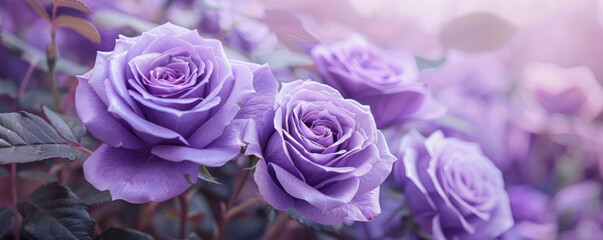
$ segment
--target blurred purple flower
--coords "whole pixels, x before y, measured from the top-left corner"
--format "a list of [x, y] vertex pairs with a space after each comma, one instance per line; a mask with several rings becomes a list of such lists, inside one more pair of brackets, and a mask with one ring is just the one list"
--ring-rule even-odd
[[531, 62], [524, 67], [522, 78], [522, 83], [531, 94], [534, 100], [549, 113], [555, 113], [578, 116], [587, 119], [591, 119], [599, 114], [603, 109], [603, 88], [599, 82], [597, 82], [593, 73], [588, 67], [581, 67], [563, 68], [553, 64]]
[[[214, 167], [221, 166], [239, 155], [243, 144], [253, 141], [255, 124], [251, 119], [259, 119], [268, 108], [279, 86], [267, 66], [230, 61], [226, 57], [219, 41], [201, 38], [196, 32], [167, 23], [144, 33], [140, 36], [131, 38], [120, 36], [113, 52], [98, 52], [95, 68], [79, 78], [80, 82], [76, 92], [76, 108], [78, 115], [92, 135], [104, 143], [84, 162], [84, 173], [87, 180], [100, 190], [109, 190], [114, 199], [122, 199], [135, 203], [167, 200], [185, 191], [192, 182], [196, 182], [199, 165]], [[253, 104], [260, 101], [266, 104]]]
[[273, 119], [273, 126], [265, 128], [264, 134], [260, 134], [264, 145], [262, 153], [255, 153], [263, 157], [257, 164], [254, 177], [260, 192], [266, 201], [276, 209], [285, 210], [293, 207], [309, 219], [319, 223], [333, 225], [348, 221], [372, 221], [381, 211], [379, 204], [379, 186], [390, 173], [395, 157], [390, 153], [382, 133], [377, 129], [369, 108], [353, 100], [344, 99], [336, 90], [326, 85], [311, 81], [298, 80], [290, 83], [285, 83], [276, 98], [274, 117], [267, 117], [269, 121]]
[[528, 186], [516, 186], [508, 189], [508, 192], [515, 225], [500, 237], [504, 240], [551, 240], [556, 237], [557, 229], [557, 225], [555, 213], [551, 202], [549, 198], [546, 194], [539, 191]]
[[413, 119], [431, 119], [441, 116], [445, 111], [443, 107], [432, 99], [426, 84], [418, 79], [418, 68], [413, 56], [409, 52], [393, 53], [387, 52], [358, 38], [351, 38], [350, 40], [329, 45], [319, 45], [312, 49], [312, 55], [323, 78], [324, 82], [339, 90], [344, 97], [354, 99], [365, 105], [369, 105], [379, 128], [383, 128], [391, 125]]
[[418, 239], [418, 228], [409, 229], [407, 224], [410, 224], [408, 211], [406, 207], [403, 195], [399, 188], [389, 183], [391, 181], [386, 181], [381, 187], [379, 200], [382, 212], [382, 213], [371, 222], [358, 222], [353, 225], [354, 232], [359, 239], [370, 239], [391, 240], [395, 239], [400, 240], [407, 240]]
[[248, 55], [257, 49], [262, 44], [269, 46], [276, 46], [276, 36], [270, 33], [270, 31], [267, 25], [259, 21], [251, 19], [248, 19], [241, 22], [237, 23], [231, 31], [225, 36], [225, 40], [229, 46], [242, 52]]
[[267, 25], [254, 18], [261, 18], [264, 14], [264, 6], [253, 0], [227, 0], [225, 1], [208, 1], [204, 4], [204, 8], [201, 12], [201, 19], [200, 28], [202, 32], [215, 35], [225, 34], [224, 39], [229, 46], [246, 54], [249, 54], [262, 47], [267, 48], [273, 48], [276, 44], [276, 36], [271, 33]]
[[603, 212], [600, 207], [601, 205], [601, 187], [600, 183], [590, 180], [586, 180], [573, 185], [568, 186], [560, 190], [554, 197], [554, 205], [558, 215], [560, 232], [558, 240], [583, 240], [596, 239], [603, 234]]
[[[97, 51], [109, 51], [114, 47], [116, 39], [119, 33], [119, 29], [98, 29], [101, 37], [101, 44], [94, 43], [80, 35], [80, 34], [70, 29], [62, 28], [58, 28], [56, 35], [56, 42], [60, 53], [60, 57], [69, 59], [77, 62], [83, 65], [92, 66], [94, 63], [95, 56]], [[32, 46], [43, 52], [50, 44], [50, 35], [46, 33], [50, 31], [50, 25], [43, 18], [38, 18], [34, 23], [23, 29], [23, 39]]]
[[486, 156], [490, 159], [500, 168], [505, 170], [512, 165], [516, 159], [525, 159], [531, 146], [529, 134], [516, 126], [512, 120], [514, 116], [518, 114], [512, 107], [507, 94], [511, 77], [503, 57], [492, 52], [484, 53], [465, 53], [457, 51], [450, 51], [443, 66], [435, 70], [422, 74], [421, 78], [433, 88], [434, 95], [438, 101], [445, 105], [448, 115], [431, 127], [443, 130], [447, 136], [478, 143]]
[[513, 226], [513, 220], [507, 194], [504, 189], [504, 183], [501, 171], [495, 167], [491, 161], [481, 153], [478, 145], [451, 138], [445, 138], [441, 132], [436, 132], [426, 139], [416, 131], [412, 131], [401, 140], [405, 150], [401, 161], [396, 163], [393, 170], [395, 178], [399, 185], [403, 187], [406, 202], [417, 223], [422, 226], [424, 230], [431, 233], [435, 239], [492, 239], [497, 237]]
[[115, 11], [119, 12], [142, 19], [149, 21], [153, 21], [158, 15], [162, 10], [163, 7], [165, 6], [166, 0], [148, 0], [144, 1], [136, 0], [104, 0], [100, 1], [86, 1], [86, 5], [88, 5], [92, 10], [96, 12], [106, 10]]
[[[2, 15], [3, 27], [10, 32], [18, 36], [29, 45], [43, 52], [50, 44], [50, 34], [51, 26], [46, 20], [41, 17], [28, 5], [26, 1], [11, 1], [0, 3], [0, 15]], [[72, 30], [67, 28], [58, 28], [56, 35], [57, 46], [60, 52], [60, 57], [73, 60], [83, 65], [93, 65], [95, 57], [97, 51], [107, 51], [112, 49], [115, 43], [115, 39], [119, 33], [119, 29], [98, 29], [101, 36], [101, 44], [94, 43]], [[56, 16], [65, 15], [73, 16], [91, 21], [91, 15], [69, 8], [59, 8]], [[50, 11], [51, 3], [44, 6]], [[2, 13], [6, 10], [6, 14]]]

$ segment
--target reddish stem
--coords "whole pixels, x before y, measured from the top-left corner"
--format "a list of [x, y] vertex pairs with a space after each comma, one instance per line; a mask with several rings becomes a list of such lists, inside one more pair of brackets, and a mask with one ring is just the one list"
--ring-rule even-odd
[[289, 218], [285, 215], [287, 214], [279, 214], [275, 222], [271, 225], [270, 225], [266, 231], [265, 238], [267, 240], [276, 240], [286, 229], [286, 227], [289, 221]]
[[181, 209], [180, 216], [180, 239], [186, 239], [187, 230], [188, 210], [188, 201], [187, 194], [184, 193], [178, 196], [178, 197], [180, 205], [180, 211]]
[[30, 64], [25, 75], [17, 93], [17, 96], [20, 96], [25, 90], [25, 89], [27, 86], [35, 69], [35, 68], [40, 60], [37, 56]]
[[70, 145], [75, 149], [78, 150], [87, 154], [90, 155], [94, 152], [93, 151], [88, 149], [80, 144], [77, 145], [73, 144], [74, 145]]
[[249, 176], [251, 171], [249, 170], [243, 170], [245, 171], [244, 175], [240, 180], [233, 194], [226, 205], [222, 207], [222, 210], [223, 216], [220, 222], [219, 227], [218, 233], [219, 234], [215, 235], [215, 240], [219, 240], [224, 238], [225, 231], [229, 221], [232, 216], [229, 216], [228, 212], [233, 206], [235, 202], [242, 190]]
[[17, 201], [18, 201], [17, 188], [17, 164], [12, 162], [11, 167], [11, 182], [13, 206], [15, 210], [15, 214], [13, 223], [14, 227], [14, 236], [16, 240], [20, 239], [20, 228], [18, 220], [18, 213], [17, 215], [18, 210]]
[[[49, 55], [47, 58], [47, 63], [48, 67], [49, 81], [53, 97], [55, 108], [57, 112], [61, 112], [61, 107], [60, 100], [58, 92], [54, 70], [57, 56], [52, 56], [53, 58], [52, 60]], [[58, 5], [58, 0], [53, 0], [52, 16], [51, 29], [51, 45], [50, 49], [57, 49], [55, 37], [56, 37], [56, 31], [57, 27], [56, 20], [56, 16]]]

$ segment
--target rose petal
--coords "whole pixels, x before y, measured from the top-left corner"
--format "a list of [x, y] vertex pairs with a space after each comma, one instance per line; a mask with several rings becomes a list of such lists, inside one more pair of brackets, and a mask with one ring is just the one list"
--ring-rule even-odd
[[228, 81], [229, 85], [225, 85], [222, 91], [222, 93], [218, 95], [223, 99], [228, 99], [218, 107], [222, 107], [216, 112], [209, 112], [213, 116], [196, 130], [192, 134], [188, 139], [192, 146], [198, 148], [203, 148], [220, 136], [229, 123], [235, 118], [242, 106], [242, 100], [246, 99], [251, 94], [253, 94], [253, 76], [250, 70], [243, 66], [236, 65], [232, 67], [235, 80]]
[[292, 175], [282, 168], [277, 165], [268, 162], [268, 168], [272, 168], [278, 181], [287, 193], [293, 197], [299, 199], [306, 201], [315, 207], [323, 211], [348, 203], [352, 200], [358, 188], [359, 182], [358, 178], [353, 178], [342, 180], [339, 184], [343, 185], [344, 187], [335, 186], [325, 191], [335, 195], [333, 196], [327, 195], [304, 182]]
[[266, 202], [276, 209], [285, 210], [293, 207], [294, 203], [294, 199], [283, 191], [274, 181], [268, 172], [268, 169], [266, 165], [266, 161], [264, 159], [260, 159], [257, 163], [255, 168], [254, 179], [258, 187], [260, 193], [263, 197]]
[[152, 149], [152, 153], [165, 159], [178, 162], [181, 161], [192, 161], [210, 167], [220, 167], [229, 161], [237, 158], [241, 153], [241, 148], [243, 145], [241, 138], [246, 128], [246, 120], [234, 120], [225, 130], [221, 136], [203, 148], [195, 148], [182, 146], [162, 145], [155, 145]]
[[78, 77], [80, 83], [76, 89], [76, 97], [77, 101], [75, 103], [78, 116], [85, 125], [89, 132], [98, 139], [114, 147], [121, 147], [133, 149], [143, 147], [145, 144], [135, 136], [112, 115], [107, 110], [107, 108], [93, 90], [88, 83], [91, 72]]
[[137, 131], [138, 137], [144, 139], [146, 143], [155, 144], [165, 142], [179, 142], [188, 146], [188, 142], [179, 134], [171, 130], [148, 121], [133, 113], [127, 105], [117, 94], [108, 80], [105, 85], [109, 101], [111, 104], [108, 108], [109, 112], [114, 114], [128, 123], [131, 127]]
[[371, 191], [355, 196], [351, 202], [329, 210], [323, 211], [303, 201], [296, 201], [294, 207], [306, 217], [311, 220], [321, 224], [334, 225], [340, 224], [346, 221], [371, 221], [382, 212], [379, 203], [379, 192], [380, 188], [379, 187]]
[[164, 160], [150, 154], [147, 148], [132, 150], [111, 147], [107, 144], [103, 144], [85, 161], [83, 167], [86, 180], [98, 189], [102, 191], [109, 190], [113, 199], [122, 199], [132, 203], [143, 203], [151, 201], [159, 202], [167, 200], [176, 196], [184, 192], [191, 185], [184, 176], [187, 175], [192, 183], [196, 183], [199, 165], [191, 162], [184, 162], [176, 163]]

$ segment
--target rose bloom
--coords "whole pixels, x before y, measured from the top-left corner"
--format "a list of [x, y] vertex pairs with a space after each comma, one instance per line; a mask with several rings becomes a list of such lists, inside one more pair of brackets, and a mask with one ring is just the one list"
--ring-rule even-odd
[[103, 143], [84, 163], [84, 173], [87, 180], [99, 190], [109, 190], [114, 199], [121, 199], [134, 203], [166, 200], [180, 194], [196, 181], [199, 166], [219, 167], [238, 156], [242, 146], [246, 144], [242, 139], [254, 139], [255, 118], [259, 120], [264, 112], [270, 109], [270, 101], [276, 93], [278, 84], [268, 67], [228, 60], [223, 51], [221, 43], [217, 40], [201, 38], [196, 32], [167, 23], [133, 38], [120, 36], [113, 52], [99, 52], [93, 69], [79, 78], [80, 82], [76, 91], [76, 109], [79, 117], [85, 124], [89, 132]]
[[261, 133], [262, 151], [255, 154], [263, 158], [257, 162], [254, 178], [261, 194], [267, 203], [280, 210], [294, 208], [309, 219], [322, 224], [336, 225], [348, 220], [355, 221], [371, 221], [381, 212], [379, 204], [379, 186], [390, 173], [395, 157], [390, 153], [382, 133], [378, 130], [368, 108], [353, 100], [345, 99], [334, 88], [316, 82], [298, 80], [290, 83], [284, 83], [281, 90], [276, 97], [274, 108], [274, 116]]
[[318, 45], [312, 49], [312, 55], [325, 83], [339, 90], [345, 98], [353, 98], [362, 104], [369, 105], [379, 128], [413, 119], [432, 119], [440, 116], [445, 112], [444, 108], [435, 102], [430, 95], [426, 84], [418, 79], [419, 71], [413, 56], [407, 52], [389, 53], [358, 38], [353, 38], [349, 40], [328, 45]]
[[436, 132], [426, 139], [416, 131], [412, 131], [402, 139], [402, 149], [406, 149], [403, 153], [401, 161], [396, 163], [394, 167], [394, 177], [403, 190], [406, 202], [417, 223], [427, 232], [433, 235], [435, 239], [495, 239], [514, 225], [508, 196], [504, 189], [502, 174], [489, 159], [484, 156], [477, 145], [452, 138], [445, 138], [441, 132]]

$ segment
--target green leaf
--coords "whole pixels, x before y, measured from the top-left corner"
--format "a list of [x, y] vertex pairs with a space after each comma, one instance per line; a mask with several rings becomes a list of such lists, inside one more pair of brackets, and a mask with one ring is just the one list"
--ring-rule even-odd
[[90, 22], [86, 20], [76, 17], [66, 15], [62, 15], [54, 19], [58, 27], [62, 27], [69, 28], [77, 32], [84, 37], [95, 43], [100, 43], [101, 39], [100, 38], [100, 34], [94, 25]]
[[51, 174], [46, 172], [42, 172], [33, 170], [22, 170], [18, 172], [18, 176], [22, 178], [30, 179], [34, 179], [48, 181], [55, 181], [57, 180], [57, 176], [55, 174]]
[[184, 174], [185, 181], [189, 184], [192, 185], [194, 184], [190, 178], [190, 175], [188, 174]]
[[[37, 88], [30, 91], [24, 92], [23, 94], [19, 95], [19, 99], [18, 100], [21, 107], [32, 109], [37, 109], [42, 105], [51, 102], [53, 102], [53, 98], [52, 94], [49, 89], [45, 88]], [[61, 95], [60, 92], [59, 95]]]
[[5, 235], [8, 228], [11, 224], [13, 221], [14, 213], [14, 209], [0, 208], [0, 238], [1, 238]]
[[136, 230], [130, 229], [111, 227], [97, 238], [97, 240], [153, 240], [153, 238], [149, 235], [145, 233]]
[[54, 182], [40, 186], [26, 200], [18, 202], [18, 210], [23, 217], [23, 230], [35, 239], [47, 239], [51, 236], [55, 239], [75, 240], [80, 239], [94, 239], [94, 227], [95, 223], [88, 213], [88, 207], [73, 193], [67, 188]]
[[57, 113], [45, 106], [42, 106], [42, 112], [43, 114], [49, 122], [65, 140], [77, 144], [85, 134], [86, 130], [85, 125], [78, 119], [74, 117], [67, 116]]
[[311, 65], [314, 64], [312, 58], [305, 54], [287, 51], [276, 51], [269, 54], [256, 56], [256, 60], [260, 63], [267, 63], [273, 69], [277, 69], [286, 67]]
[[50, 18], [48, 14], [45, 10], [43, 6], [36, 0], [26, 0], [31, 7], [35, 10], [37, 14], [43, 18], [48, 22], [50, 23], [51, 22]]
[[79, 0], [59, 0], [57, 6], [60, 7], [64, 7], [76, 9], [82, 12], [87, 13], [93, 13], [93, 11], [81, 1]]
[[94, 15], [94, 20], [98, 25], [102, 27], [107, 28], [130, 27], [139, 32], [143, 32], [148, 30], [158, 25], [151, 22], [145, 21], [135, 17], [125, 14], [110, 10], [98, 10]]
[[192, 232], [191, 233], [188, 238], [185, 239], [188, 240], [201, 240], [203, 239], [199, 237], [196, 233]]
[[0, 157], [0, 164], [15, 163], [23, 163], [42, 160], [50, 158], [66, 158], [70, 160], [75, 160], [77, 153], [67, 142], [58, 135], [54, 128], [38, 116], [25, 112], [17, 113], [0, 113]]
[[266, 220], [261, 216], [254, 215], [250, 216], [242, 216], [231, 220], [231, 221], [226, 227], [224, 239], [261, 239], [267, 224]]
[[285, 211], [284, 211], [290, 219], [296, 220], [296, 221], [305, 226], [315, 231], [328, 231], [335, 232], [336, 230], [334, 226], [325, 225], [317, 223], [307, 218], [300, 213], [296, 210], [292, 208], [289, 209]]
[[5, 167], [0, 166], [0, 179], [10, 175], [9, 171], [4, 168]]
[[200, 165], [198, 178], [199, 178], [208, 182], [220, 185], [225, 186], [225, 185], [217, 181], [217, 178], [213, 177], [205, 166], [201, 166]]
[[464, 120], [451, 115], [445, 115], [435, 120], [440, 126], [442, 126], [450, 128], [461, 133], [471, 134], [475, 134], [475, 129], [473, 125], [472, 125], [468, 122]]
[[9, 96], [9, 97], [14, 99], [16, 97], [17, 89], [15, 85], [12, 81], [1, 79], [0, 80], [0, 96]]
[[276, 209], [275, 210], [272, 206], [268, 205], [269, 206], [266, 206], [265, 210], [267, 213], [266, 212], [266, 217], [268, 221], [268, 222], [272, 223], [276, 221], [278, 214], [280, 214], [280, 211]]
[[517, 32], [517, 28], [506, 20], [492, 14], [486, 13], [472, 13], [453, 19], [443, 27], [440, 34], [442, 45], [447, 49], [457, 49], [470, 52], [485, 51], [495, 50], [505, 45]]
[[243, 61], [252, 62], [252, 60], [248, 57], [244, 55], [240, 52], [231, 48], [227, 47], [228, 46], [223, 46], [223, 49], [225, 53], [228, 58], [229, 59]]
[[419, 70], [422, 71], [438, 68], [442, 66], [446, 63], [446, 57], [444, 57], [437, 59], [430, 59], [417, 55], [414, 56], [414, 57], [417, 64]]

